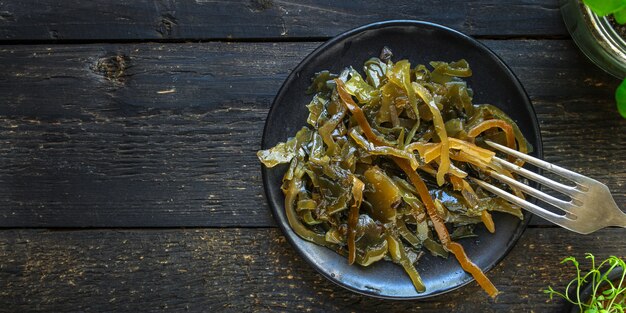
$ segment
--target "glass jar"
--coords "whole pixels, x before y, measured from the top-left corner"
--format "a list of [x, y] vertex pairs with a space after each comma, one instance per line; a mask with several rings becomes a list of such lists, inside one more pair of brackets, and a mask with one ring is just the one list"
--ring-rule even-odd
[[565, 24], [574, 41], [584, 54], [598, 66], [607, 72], [618, 78], [622, 79], [626, 77], [626, 41], [617, 32], [606, 17], [599, 17], [579, 0], [560, 0], [560, 7]]

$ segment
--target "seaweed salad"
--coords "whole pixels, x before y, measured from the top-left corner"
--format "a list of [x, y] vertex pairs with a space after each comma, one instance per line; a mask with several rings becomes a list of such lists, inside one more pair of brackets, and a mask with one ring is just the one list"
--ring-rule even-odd
[[[483, 289], [493, 297], [499, 292], [481, 270], [467, 256], [462, 246], [454, 240], [475, 236], [474, 227], [486, 227], [491, 234], [497, 230], [490, 212], [501, 211], [524, 219], [521, 210], [505, 201], [486, 193], [471, 180], [472, 176], [506, 187], [488, 177], [489, 170], [512, 177], [511, 173], [490, 161], [495, 155], [484, 142], [488, 139], [528, 154], [530, 147], [515, 122], [493, 105], [472, 103], [473, 92], [463, 79], [473, 74], [466, 60], [451, 62], [435, 61], [414, 66], [407, 60], [392, 61], [392, 53], [385, 47], [380, 56], [369, 59], [363, 65], [363, 75], [350, 66], [337, 75], [324, 70], [316, 74], [308, 90], [313, 96], [307, 107], [309, 111], [306, 125], [292, 137], [270, 149], [258, 151], [257, 156], [266, 167], [289, 164], [283, 179], [286, 216], [291, 227], [301, 238], [333, 250], [347, 258], [347, 262], [366, 266], [384, 259], [403, 266], [418, 293], [427, 290], [415, 266], [424, 252], [445, 258], [452, 253], [464, 270], [472, 275]], [[521, 197], [519, 190], [507, 187]]]

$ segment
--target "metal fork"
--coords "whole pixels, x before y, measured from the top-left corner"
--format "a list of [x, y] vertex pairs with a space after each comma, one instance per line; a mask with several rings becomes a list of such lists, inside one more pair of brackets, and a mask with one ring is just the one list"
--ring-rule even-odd
[[619, 209], [607, 186], [593, 179], [517, 151], [493, 142], [485, 141], [489, 146], [543, 169], [549, 171], [574, 182], [575, 186], [566, 185], [540, 175], [497, 157], [493, 158], [491, 162], [530, 180], [534, 181], [568, 196], [571, 200], [567, 201], [556, 198], [509, 177], [493, 171], [488, 171], [489, 175], [520, 190], [524, 193], [549, 204], [563, 211], [562, 215], [554, 213], [539, 206], [529, 202], [490, 184], [478, 179], [472, 179], [481, 187], [520, 207], [553, 223], [575, 232], [583, 234], [588, 234], [609, 226], [615, 226], [626, 227], [626, 214]]

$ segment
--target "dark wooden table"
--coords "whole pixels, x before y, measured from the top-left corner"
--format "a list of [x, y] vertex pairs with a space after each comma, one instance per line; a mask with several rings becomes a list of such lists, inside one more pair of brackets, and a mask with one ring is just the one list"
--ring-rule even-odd
[[626, 201], [626, 121], [617, 115], [612, 95], [618, 81], [595, 67], [576, 49], [563, 24], [556, 0], [441, 1], [289, 1], [267, 0], [237, 1], [55, 1], [0, 1], [0, 246], [0, 311], [154, 311], [161, 310], [330, 312], [334, 311], [421, 312], [559, 312], [566, 306], [562, 300], [549, 301], [540, 290], [549, 285], [563, 286], [570, 272], [558, 262], [567, 255], [626, 256], [626, 229], [607, 229], [588, 236], [578, 235], [534, 219], [513, 251], [489, 275], [504, 293], [493, 302], [473, 283], [449, 294], [424, 301], [385, 301], [352, 294], [321, 277], [298, 256], [276, 228], [263, 194], [257, 157], [265, 116], [280, 85], [299, 61], [328, 38], [360, 25], [387, 19], [419, 19], [443, 24], [474, 36], [500, 55], [512, 68], [530, 95], [540, 122], [547, 160], [586, 174], [608, 184], [622, 209]]

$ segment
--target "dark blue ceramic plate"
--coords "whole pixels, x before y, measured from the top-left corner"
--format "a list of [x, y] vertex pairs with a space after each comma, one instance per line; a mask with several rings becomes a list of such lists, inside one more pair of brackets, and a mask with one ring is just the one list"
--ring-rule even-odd
[[[516, 121], [534, 148], [533, 156], [542, 157], [542, 145], [536, 116], [524, 89], [509, 68], [493, 52], [477, 41], [457, 31], [432, 23], [413, 21], [386, 21], [363, 26], [340, 35], [323, 44], [303, 60], [291, 73], [278, 93], [268, 115], [262, 141], [262, 148], [267, 149], [295, 134], [305, 124], [308, 112], [305, 106], [312, 99], [305, 92], [314, 73], [325, 69], [337, 73], [349, 65], [360, 69], [363, 63], [372, 56], [378, 56], [384, 45], [394, 52], [393, 60], [408, 59], [412, 64], [427, 63], [432, 60], [451, 61], [463, 58], [469, 62], [474, 74], [467, 80], [474, 92], [474, 103], [490, 103], [500, 108]], [[425, 254], [417, 266], [427, 289], [425, 293], [417, 293], [410, 280], [401, 267], [390, 262], [381, 261], [368, 267], [348, 264], [345, 258], [328, 249], [303, 240], [292, 231], [284, 213], [284, 197], [280, 189], [282, 177], [287, 167], [282, 166], [271, 169], [262, 168], [263, 179], [267, 200], [278, 225], [298, 253], [321, 274], [335, 283], [355, 292], [375, 297], [395, 299], [416, 299], [434, 296], [453, 290], [470, 282], [474, 279], [462, 270], [454, 257], [444, 259]], [[460, 240], [470, 258], [484, 271], [490, 270], [505, 256], [518, 240], [527, 225], [529, 215], [522, 221], [510, 215], [495, 213], [496, 234], [489, 234], [482, 225], [475, 230], [479, 237]]]

